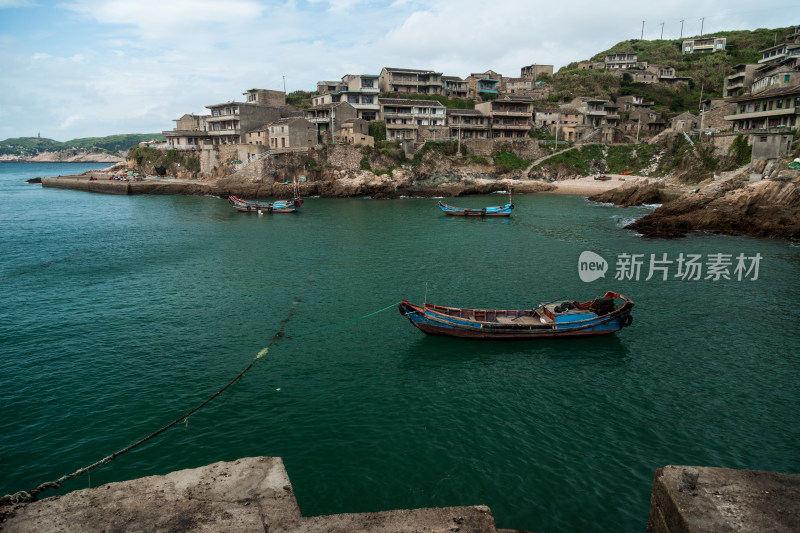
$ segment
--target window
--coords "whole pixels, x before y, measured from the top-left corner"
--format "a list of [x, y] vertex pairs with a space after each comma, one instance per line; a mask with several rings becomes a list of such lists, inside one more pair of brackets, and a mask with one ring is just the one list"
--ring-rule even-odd
[[784, 77], [784, 83], [788, 83], [790, 80], [790, 74], [785, 74]]

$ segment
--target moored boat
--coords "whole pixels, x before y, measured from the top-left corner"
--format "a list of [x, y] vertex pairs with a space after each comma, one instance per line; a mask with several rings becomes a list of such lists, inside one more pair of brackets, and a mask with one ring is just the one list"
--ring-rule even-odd
[[537, 338], [594, 336], [613, 333], [631, 324], [632, 320], [631, 312], [634, 305], [632, 300], [618, 293], [608, 291], [605, 295], [583, 303], [571, 300], [548, 302], [533, 308], [515, 310], [455, 308], [424, 303], [419, 306], [403, 299], [399, 305], [400, 313], [408, 318], [412, 324], [426, 334], [479, 339], [530, 339]]
[[298, 197], [288, 200], [284, 200], [272, 202], [260, 202], [245, 200], [239, 198], [235, 196], [229, 196], [228, 200], [233, 207], [239, 211], [246, 212], [271, 213], [283, 213], [298, 212], [302, 203], [302, 199]]
[[457, 207], [442, 203], [440, 200], [438, 203], [439, 208], [447, 215], [460, 216], [509, 216], [514, 207], [514, 203], [509, 203], [503, 206], [499, 206], [487, 207], [476, 209]]

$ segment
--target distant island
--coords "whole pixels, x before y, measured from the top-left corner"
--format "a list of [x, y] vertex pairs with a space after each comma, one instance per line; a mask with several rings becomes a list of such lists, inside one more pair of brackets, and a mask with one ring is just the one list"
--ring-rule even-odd
[[128, 150], [141, 142], [163, 141], [164, 137], [160, 134], [152, 133], [127, 134], [98, 137], [81, 138], [60, 142], [48, 138], [36, 137], [30, 137], [12, 138], [0, 141], [0, 161], [13, 162], [102, 162], [115, 163], [124, 161]]

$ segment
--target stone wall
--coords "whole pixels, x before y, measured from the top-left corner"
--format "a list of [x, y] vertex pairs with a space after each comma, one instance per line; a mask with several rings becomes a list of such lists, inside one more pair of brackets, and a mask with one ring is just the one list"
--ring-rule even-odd
[[334, 167], [342, 169], [355, 171], [360, 169], [360, 162], [364, 155], [360, 146], [346, 145], [330, 145], [327, 149], [327, 161]]

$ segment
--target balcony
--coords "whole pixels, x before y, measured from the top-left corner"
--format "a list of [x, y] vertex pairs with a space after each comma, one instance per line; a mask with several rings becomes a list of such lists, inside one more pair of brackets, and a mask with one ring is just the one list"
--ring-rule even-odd
[[206, 133], [212, 137], [240, 135], [240, 131], [239, 127], [234, 129], [230, 129], [210, 130]]
[[410, 110], [406, 112], [388, 112], [384, 111], [383, 116], [385, 119], [390, 118], [408, 119], [412, 119], [414, 116]]
[[493, 124], [492, 127], [493, 130], [511, 130], [526, 131], [531, 129], [531, 124]]
[[532, 116], [530, 111], [499, 111], [493, 110], [491, 114], [494, 117], [530, 117]]
[[587, 115], [590, 116], [598, 116], [596, 117], [606, 116], [608, 113], [604, 110], [596, 110], [591, 109], [587, 110]]
[[730, 121], [751, 119], [783, 116], [796, 114], [798, 113], [798, 109], [794, 107], [789, 107], [791, 108], [776, 109], [766, 111], [754, 112], [748, 112], [725, 116], [724, 119]]
[[215, 116], [210, 116], [206, 117], [206, 122], [209, 123], [218, 122], [235, 119], [238, 120], [239, 114], [238, 112], [230, 114], [222, 114]]

